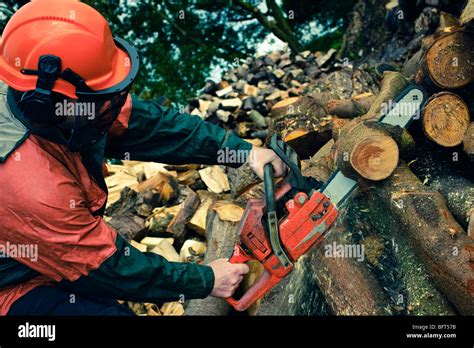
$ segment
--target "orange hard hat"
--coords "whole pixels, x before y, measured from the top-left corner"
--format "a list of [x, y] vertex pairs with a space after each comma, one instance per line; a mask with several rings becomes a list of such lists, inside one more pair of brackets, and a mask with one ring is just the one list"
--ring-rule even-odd
[[[36, 69], [41, 56], [48, 55], [60, 57], [62, 67], [72, 70], [83, 79], [89, 88], [95, 91], [104, 90], [123, 83], [125, 79], [130, 78], [130, 72], [132, 68], [132, 56], [122, 47], [117, 47], [106, 19], [93, 8], [76, 0], [33, 0], [17, 11], [11, 18], [4, 29], [0, 42], [0, 79], [15, 90], [24, 91], [35, 90], [38, 77], [23, 72]], [[52, 91], [57, 92], [72, 98], [77, 98], [75, 86], [60, 77], [54, 84]]]

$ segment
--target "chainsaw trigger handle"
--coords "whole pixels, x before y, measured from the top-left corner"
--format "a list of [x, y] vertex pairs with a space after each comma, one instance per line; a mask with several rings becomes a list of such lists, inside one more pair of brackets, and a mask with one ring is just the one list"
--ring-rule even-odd
[[233, 263], [231, 264], [245, 263], [251, 260], [255, 260], [252, 256], [245, 252], [245, 251], [240, 244], [237, 244], [234, 249], [233, 253], [229, 259], [228, 262]]
[[266, 270], [264, 270], [262, 274], [240, 299], [236, 299], [232, 297], [226, 298], [226, 301], [234, 308], [238, 311], [243, 311], [247, 309], [254, 303], [261, 298], [272, 288], [279, 282], [284, 279], [273, 275]]

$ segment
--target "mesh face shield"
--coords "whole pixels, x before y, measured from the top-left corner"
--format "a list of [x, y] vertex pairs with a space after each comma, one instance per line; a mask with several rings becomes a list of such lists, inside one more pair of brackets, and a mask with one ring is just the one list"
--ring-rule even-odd
[[[20, 101], [19, 105], [30, 105], [30, 115], [24, 115], [35, 128], [57, 127], [64, 136], [64, 143], [72, 151], [81, 151], [95, 144], [105, 135], [119, 115], [122, 108], [126, 101], [132, 85], [138, 73], [139, 65], [139, 59], [136, 49], [121, 38], [115, 38], [115, 43], [119, 49], [125, 51], [130, 59], [130, 69], [127, 76], [119, 83], [109, 88], [101, 90], [91, 90], [84, 79], [69, 68], [52, 76], [45, 76], [44, 71], [23, 70], [22, 73], [39, 75], [39, 82], [36, 90]], [[71, 99], [59, 94], [55, 94], [42, 88], [37, 88], [40, 82], [46, 85], [52, 86], [57, 78], [65, 80], [76, 87], [76, 93], [77, 99]], [[56, 68], [60, 70], [60, 58], [54, 57], [48, 57], [49, 61], [56, 59], [58, 64]], [[48, 122], [44, 122], [46, 113]], [[41, 104], [41, 108], [34, 107]]]

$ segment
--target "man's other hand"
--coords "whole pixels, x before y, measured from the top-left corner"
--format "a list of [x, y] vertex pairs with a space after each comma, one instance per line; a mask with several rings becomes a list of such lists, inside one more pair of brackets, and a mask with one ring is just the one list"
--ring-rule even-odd
[[245, 264], [233, 264], [229, 263], [227, 259], [222, 258], [213, 261], [208, 264], [212, 269], [214, 273], [215, 278], [214, 287], [211, 293], [211, 296], [226, 298], [232, 296], [235, 291], [243, 279], [244, 275], [249, 272], [249, 267]]
[[272, 164], [274, 171], [274, 177], [281, 177], [285, 175], [286, 171], [286, 166], [283, 161], [279, 158], [273, 150], [261, 147], [253, 146], [251, 151], [247, 159], [249, 165], [259, 178], [263, 180], [264, 172], [264, 168], [265, 164], [270, 163]]

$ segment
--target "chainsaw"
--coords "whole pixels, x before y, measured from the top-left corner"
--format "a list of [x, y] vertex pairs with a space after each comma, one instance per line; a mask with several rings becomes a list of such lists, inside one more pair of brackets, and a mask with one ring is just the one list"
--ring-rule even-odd
[[[301, 170], [301, 163], [295, 151], [287, 144], [274, 134], [270, 140], [269, 146], [288, 167], [288, 173], [282, 181], [275, 185], [273, 169], [271, 164], [264, 165], [264, 199], [249, 199], [239, 226], [239, 240], [229, 260], [230, 263], [245, 263], [252, 260], [258, 260], [264, 267], [263, 273], [239, 299], [230, 297], [225, 300], [238, 311], [244, 311], [267, 293], [291, 272], [296, 261], [319, 243], [338, 218], [339, 210], [355, 189], [357, 185], [356, 181], [346, 177], [337, 169], [325, 183], [321, 183], [311, 177], [303, 176]], [[411, 85], [401, 92], [379, 119], [379, 122], [402, 127], [407, 127], [416, 118], [426, 100], [426, 94], [419, 86]]]

